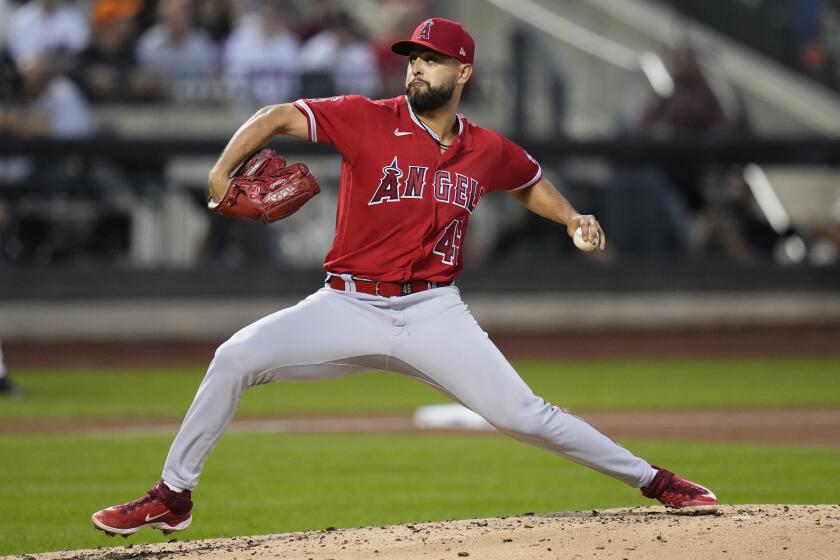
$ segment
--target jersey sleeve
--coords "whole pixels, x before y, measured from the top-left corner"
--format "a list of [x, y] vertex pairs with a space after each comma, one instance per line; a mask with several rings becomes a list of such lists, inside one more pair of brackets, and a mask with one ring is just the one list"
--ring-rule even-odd
[[498, 153], [494, 176], [494, 183], [490, 186], [490, 190], [515, 190], [528, 187], [538, 182], [543, 174], [538, 162], [520, 146], [500, 134], [501, 147]]
[[314, 142], [333, 145], [346, 161], [352, 161], [356, 156], [364, 138], [367, 125], [368, 109], [373, 105], [370, 100], [364, 97], [356, 95], [349, 95], [329, 98], [309, 99], [300, 99], [294, 102], [295, 107], [307, 117], [310, 140]]

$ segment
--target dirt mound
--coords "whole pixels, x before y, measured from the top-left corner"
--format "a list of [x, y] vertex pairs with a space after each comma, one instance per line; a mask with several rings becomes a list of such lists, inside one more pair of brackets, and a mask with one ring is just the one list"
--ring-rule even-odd
[[317, 531], [249, 537], [53, 553], [18, 557], [33, 560], [134, 560], [152, 559], [179, 560], [285, 559], [338, 560], [383, 559], [393, 560], [477, 558], [483, 560], [582, 558], [652, 559], [657, 558], [703, 559], [712, 558], [782, 558], [835, 559], [840, 557], [840, 505], [751, 505], [747, 506], [723, 506], [716, 515], [691, 516], [672, 513], [660, 507], [603, 510], [489, 519], [422, 523], [392, 526]]

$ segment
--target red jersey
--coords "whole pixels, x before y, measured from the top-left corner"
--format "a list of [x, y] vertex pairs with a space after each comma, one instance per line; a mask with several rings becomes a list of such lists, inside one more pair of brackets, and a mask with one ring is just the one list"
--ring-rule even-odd
[[298, 100], [293, 104], [308, 117], [310, 139], [315, 142], [332, 144], [342, 156], [335, 238], [323, 264], [326, 271], [379, 281], [406, 282], [411, 280], [452, 281], [463, 268], [461, 249], [466, 238], [468, 220], [483, 195], [495, 190], [511, 190], [531, 186], [541, 178], [541, 167], [527, 152], [501, 134], [478, 126], [458, 114], [459, 133], [449, 148], [442, 153], [434, 133], [420, 122], [405, 96], [382, 100], [371, 100], [358, 95], [328, 98]]

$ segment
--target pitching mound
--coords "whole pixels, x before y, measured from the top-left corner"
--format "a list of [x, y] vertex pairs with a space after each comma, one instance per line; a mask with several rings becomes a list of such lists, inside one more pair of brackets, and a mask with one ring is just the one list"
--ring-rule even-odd
[[422, 523], [393, 526], [319, 531], [250, 537], [54, 553], [22, 557], [33, 560], [117, 560], [164, 559], [170, 560], [295, 559], [327, 560], [388, 559], [393, 560], [477, 558], [483, 560], [502, 560], [576, 558], [652, 559], [657, 558], [705, 559], [710, 558], [782, 558], [835, 559], [840, 557], [840, 505], [805, 506], [751, 505], [747, 506], [723, 506], [716, 515], [693, 516], [670, 513], [659, 507], [604, 510], [490, 519]]

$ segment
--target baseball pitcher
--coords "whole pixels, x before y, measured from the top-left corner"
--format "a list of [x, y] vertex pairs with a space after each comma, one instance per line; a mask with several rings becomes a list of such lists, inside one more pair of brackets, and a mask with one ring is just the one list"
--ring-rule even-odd
[[342, 157], [335, 238], [325, 260], [326, 285], [293, 307], [276, 312], [242, 329], [219, 347], [166, 458], [161, 479], [143, 498], [94, 513], [93, 524], [108, 534], [131, 535], [146, 525], [168, 532], [184, 530], [191, 524], [192, 496], [207, 457], [232, 420], [244, 391], [255, 385], [284, 380], [326, 379], [374, 369], [402, 373], [424, 381], [483, 417], [503, 433], [615, 478], [670, 507], [712, 509], [718, 504], [713, 492], [637, 457], [577, 417], [535, 395], [475, 321], [453, 282], [464, 265], [462, 251], [471, 214], [481, 199], [494, 191], [504, 191], [531, 211], [563, 226], [570, 237], [581, 227], [583, 239], [603, 250], [607, 239], [595, 216], [579, 214], [543, 175], [538, 161], [500, 133], [475, 125], [457, 111], [462, 91], [473, 73], [474, 39], [456, 21], [434, 18], [420, 23], [410, 39], [393, 44], [393, 51], [408, 58], [404, 96], [376, 101], [355, 95], [298, 101], [261, 108], [236, 132], [209, 174], [210, 209], [227, 216], [266, 221], [287, 217], [318, 191], [317, 181], [303, 164], [287, 165], [283, 157], [263, 148], [276, 134], [333, 145]]

